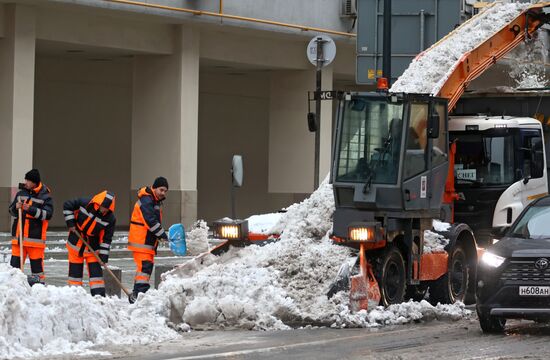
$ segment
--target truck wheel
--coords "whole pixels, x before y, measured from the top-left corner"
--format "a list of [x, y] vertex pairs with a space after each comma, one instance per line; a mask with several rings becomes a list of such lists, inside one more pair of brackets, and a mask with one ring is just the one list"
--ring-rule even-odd
[[481, 329], [485, 333], [502, 333], [504, 330], [506, 322], [506, 318], [501, 318], [489, 315], [488, 313], [477, 311], [478, 316]]
[[430, 287], [430, 302], [433, 304], [441, 303], [446, 304], [451, 304], [461, 300], [464, 303], [469, 283], [469, 267], [466, 254], [461, 244], [457, 244], [450, 253], [448, 272], [443, 276], [437, 280], [434, 281]]
[[406, 276], [404, 260], [398, 248], [396, 247], [390, 247], [384, 252], [377, 268], [376, 278], [379, 283], [381, 297], [380, 304], [387, 307], [392, 304], [402, 303], [404, 299], [406, 284]]

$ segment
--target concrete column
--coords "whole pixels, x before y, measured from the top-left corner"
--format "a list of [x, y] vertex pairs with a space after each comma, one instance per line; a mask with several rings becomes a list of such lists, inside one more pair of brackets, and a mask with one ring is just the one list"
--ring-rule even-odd
[[[315, 134], [308, 131], [307, 124], [308, 100], [307, 93], [315, 89], [315, 70], [306, 71], [276, 71], [272, 73], [270, 86], [269, 141], [269, 192], [299, 194], [309, 193], [313, 191], [314, 180]], [[332, 101], [323, 101], [321, 112], [321, 140], [319, 177], [321, 182], [326, 176], [330, 167], [332, 120]], [[331, 90], [333, 79], [332, 67], [323, 70], [323, 90]], [[315, 106], [313, 102], [310, 107], [314, 112]]]
[[0, 39], [0, 174], [0, 210], [0, 226], [0, 230], [8, 231], [10, 219], [6, 210], [14, 189], [23, 178], [25, 173], [32, 167], [33, 141], [34, 78], [35, 58], [35, 13], [33, 8], [14, 4], [4, 5], [5, 37]]
[[179, 26], [173, 36], [178, 45], [174, 54], [165, 56], [139, 56], [135, 58], [134, 77], [134, 88], [132, 130], [132, 167], [131, 174], [132, 192], [131, 201], [135, 201], [135, 191], [143, 186], [151, 185], [156, 176], [166, 176], [170, 185], [170, 191], [164, 205], [164, 226], [181, 221], [186, 227], [196, 220], [197, 206], [197, 169], [199, 69], [199, 31]]

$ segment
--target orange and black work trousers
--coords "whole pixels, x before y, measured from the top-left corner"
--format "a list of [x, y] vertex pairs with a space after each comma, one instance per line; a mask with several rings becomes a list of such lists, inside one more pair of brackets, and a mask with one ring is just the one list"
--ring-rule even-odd
[[44, 267], [43, 269], [44, 250], [46, 250], [42, 247], [37, 247], [23, 246], [22, 258], [20, 252], [20, 245], [12, 245], [12, 255], [10, 261], [10, 266], [17, 268], [21, 268], [21, 257], [24, 263], [28, 255], [30, 259], [31, 270], [32, 274], [39, 277], [42, 284], [45, 280]]
[[101, 266], [93, 254], [87, 251], [83, 252], [83, 256], [80, 256], [79, 252], [68, 246], [67, 245], [68, 250], [69, 266], [68, 284], [72, 286], [83, 286], [83, 271], [84, 261], [86, 261], [88, 268], [90, 292], [92, 296], [98, 295], [105, 296], [105, 284], [103, 276], [103, 271]]
[[135, 282], [134, 283], [133, 293], [136, 294], [141, 292], [144, 293], [149, 290], [150, 286], [150, 279], [154, 266], [154, 254], [139, 252], [133, 252], [134, 261], [136, 264]]

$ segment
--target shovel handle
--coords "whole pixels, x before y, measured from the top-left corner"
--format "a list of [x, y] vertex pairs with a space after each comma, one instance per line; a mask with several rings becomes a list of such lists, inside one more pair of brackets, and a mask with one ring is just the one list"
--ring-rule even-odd
[[93, 249], [89, 244], [80, 234], [76, 229], [72, 232], [75, 233], [77, 236], [84, 244], [93, 255], [103, 268], [108, 272], [123, 291], [130, 298], [131, 294], [124, 286], [109, 268], [99, 257]]
[[23, 221], [22, 214], [23, 212], [21, 206], [18, 210], [18, 221], [19, 233], [19, 237], [20, 259], [20, 269], [23, 273], [24, 267], [23, 244]]

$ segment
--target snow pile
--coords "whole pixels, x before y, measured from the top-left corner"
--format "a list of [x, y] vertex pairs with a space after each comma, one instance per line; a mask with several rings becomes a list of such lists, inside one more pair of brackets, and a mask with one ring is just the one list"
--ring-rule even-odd
[[447, 231], [450, 229], [451, 225], [452, 224], [444, 222], [434, 219], [432, 222], [433, 229], [436, 231], [441, 232]]
[[192, 230], [186, 234], [187, 255], [197, 255], [201, 253], [209, 250], [208, 234], [209, 228], [204, 220], [199, 220], [194, 223]]
[[419, 302], [415, 302], [411, 301], [399, 304], [391, 305], [386, 308], [379, 306], [370, 311], [361, 310], [355, 314], [350, 314], [346, 308], [342, 312], [340, 321], [333, 324], [333, 327], [373, 327], [389, 325], [400, 325], [420, 320], [424, 321], [437, 320], [457, 320], [471, 315], [471, 311], [465, 308], [464, 304], [460, 302], [453, 304], [437, 304], [435, 307], [425, 300]]
[[271, 230], [281, 234], [279, 241], [261, 247], [254, 245], [238, 249], [230, 249], [228, 253], [216, 258], [212, 255], [207, 255], [183, 265], [171, 272], [157, 290], [152, 290], [138, 298], [138, 304], [143, 308], [149, 308], [176, 323], [182, 322], [181, 329], [198, 328], [206, 329], [239, 328], [260, 330], [275, 329], [287, 329], [296, 325], [303, 326], [308, 324], [341, 327], [376, 326], [386, 324], [399, 324], [424, 318], [455, 318], [467, 315], [462, 304], [433, 307], [426, 302], [401, 304], [387, 309], [377, 308], [370, 312], [351, 313], [349, 306], [349, 293], [343, 291], [328, 299], [326, 294], [340, 267], [353, 254], [350, 248], [334, 245], [326, 234], [331, 228], [334, 209], [332, 186], [325, 180], [318, 190], [301, 203], [290, 206]]
[[249, 231], [253, 233], [260, 234], [271, 234], [275, 233], [271, 230], [276, 223], [280, 220], [282, 213], [268, 213], [270, 214], [254, 215], [248, 218], [248, 223]]
[[495, 5], [466, 22], [452, 32], [446, 37], [415, 58], [407, 69], [391, 87], [390, 92], [423, 93], [437, 95], [443, 85], [457, 65], [462, 56], [476, 47], [500, 30], [531, 4], [519, 3], [495, 3]]
[[431, 231], [427, 229], [424, 233], [424, 252], [426, 253], [443, 252], [445, 247], [445, 246], [449, 244], [449, 240], [442, 235]]
[[178, 334], [167, 327], [165, 319], [137, 306], [129, 306], [127, 302], [116, 298], [92, 298], [82, 287], [59, 287], [36, 285], [31, 288], [28, 284], [26, 276], [19, 271], [5, 264], [0, 264], [0, 358], [10, 359], [16, 357], [27, 358], [35, 356], [50, 356], [81, 351], [94, 345], [111, 344], [143, 344], [175, 338]]

